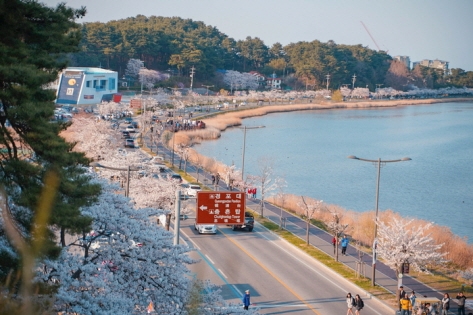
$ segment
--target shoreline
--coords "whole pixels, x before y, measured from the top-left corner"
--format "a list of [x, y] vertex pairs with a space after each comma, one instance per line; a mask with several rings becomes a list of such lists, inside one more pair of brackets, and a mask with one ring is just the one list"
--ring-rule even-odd
[[[241, 122], [229, 121], [226, 126], [222, 126], [221, 120], [226, 120], [225, 117], [230, 116], [234, 119], [241, 119], [265, 115], [273, 113], [308, 110], [327, 109], [358, 109], [405, 106], [426, 105], [439, 103], [456, 102], [473, 102], [473, 98], [459, 98], [445, 99], [424, 99], [402, 100], [380, 100], [336, 102], [336, 103], [322, 101], [322, 103], [296, 104], [267, 105], [260, 107], [253, 107], [251, 108], [213, 114], [208, 119], [206, 116], [200, 117], [205, 122], [207, 126], [215, 128], [222, 131], [229, 127], [241, 125]], [[219, 123], [215, 123], [215, 120], [219, 120]]]

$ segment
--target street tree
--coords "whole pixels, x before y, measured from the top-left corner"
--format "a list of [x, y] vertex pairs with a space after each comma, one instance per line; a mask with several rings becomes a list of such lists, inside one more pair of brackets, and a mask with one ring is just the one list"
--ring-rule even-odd
[[144, 63], [142, 60], [136, 59], [130, 59], [127, 64], [125, 71], [125, 75], [134, 78], [138, 78], [139, 75], [142, 68], [144, 68]]
[[334, 254], [335, 254], [336, 261], [338, 261], [338, 246], [339, 240], [342, 234], [344, 234], [347, 229], [349, 225], [348, 224], [344, 224], [342, 223], [343, 215], [329, 209], [328, 210], [333, 218], [329, 222], [328, 220], [327, 226], [328, 230], [332, 233], [335, 239], [335, 250]]
[[[445, 262], [444, 256], [447, 254], [439, 252], [443, 244], [435, 244], [434, 240], [427, 232], [431, 226], [431, 223], [421, 226], [412, 226], [412, 220], [407, 220], [400, 218], [393, 218], [389, 223], [379, 222], [377, 244], [377, 252], [383, 259], [384, 263], [398, 274], [403, 274], [403, 265], [407, 263], [416, 270], [425, 273], [429, 273], [429, 267]], [[402, 278], [400, 276], [398, 288], [402, 283]]]
[[323, 200], [315, 200], [310, 198], [306, 198], [303, 196], [301, 196], [301, 200], [298, 203], [299, 208], [303, 210], [306, 222], [306, 244], [309, 245], [310, 243], [310, 228], [311, 222], [310, 222], [313, 217], [315, 213], [321, 210], [323, 204]]
[[168, 75], [155, 70], [151, 70], [146, 68], [141, 68], [139, 72], [139, 79], [141, 84], [151, 91], [155, 84], [163, 80], [168, 79]]
[[260, 210], [262, 218], [264, 215], [264, 203], [265, 197], [270, 195], [272, 192], [277, 191], [278, 187], [284, 184], [284, 180], [280, 178], [273, 178], [274, 173], [273, 168], [273, 161], [268, 158], [263, 157], [257, 160], [258, 170], [258, 175], [249, 175], [248, 178], [249, 181], [255, 183], [255, 186], [259, 189], [261, 197]]
[[285, 191], [285, 190], [287, 187], [287, 182], [284, 180], [286, 179], [281, 178], [280, 183], [280, 184], [277, 189], [277, 193], [276, 198], [277, 199], [281, 210], [280, 215], [280, 227], [282, 230], [283, 226], [283, 209], [285, 208], [285, 204], [287, 200], [287, 195]]
[[193, 312], [200, 314], [229, 314], [231, 310], [237, 313], [242, 312], [240, 306], [226, 304], [216, 291], [205, 283], [196, 297], [191, 275], [187, 266], [196, 262], [188, 256], [189, 247], [181, 245], [173, 245], [173, 234], [149, 219], [163, 212], [153, 208], [133, 208], [129, 199], [116, 192], [117, 187], [97, 178], [96, 180], [103, 188], [98, 203], [82, 208], [83, 214], [93, 218], [93, 232], [81, 235], [77, 239], [73, 239], [57, 261], [48, 260], [40, 266], [38, 279], [49, 282], [54, 281], [60, 283], [55, 301], [56, 312], [88, 314], [144, 314], [151, 304], [157, 314], [189, 314]]
[[[54, 241], [55, 235], [51, 228], [60, 228], [62, 238], [65, 231], [86, 228], [90, 223], [89, 219], [81, 215], [79, 208], [93, 202], [100, 190], [99, 186], [89, 184], [83, 167], [90, 162], [83, 154], [72, 151], [74, 145], [58, 135], [68, 127], [68, 123], [50, 121], [54, 113], [55, 91], [47, 87], [58, 78], [60, 72], [67, 67], [67, 54], [77, 51], [82, 29], [76, 21], [85, 15], [85, 8], [76, 10], [68, 8], [63, 2], [52, 9], [37, 1], [12, 0], [0, 3], [0, 17], [3, 26], [0, 41], [0, 146], [0, 184], [4, 185], [14, 222], [27, 243], [32, 242], [34, 238], [30, 233], [40, 201], [40, 193], [45, 186], [43, 180], [48, 172], [54, 171], [59, 182], [45, 236], [45, 245], [39, 255], [53, 257], [60, 253]], [[0, 254], [2, 258], [0, 265], [0, 278], [19, 267], [21, 259], [5, 236], [2, 223], [0, 227]]]

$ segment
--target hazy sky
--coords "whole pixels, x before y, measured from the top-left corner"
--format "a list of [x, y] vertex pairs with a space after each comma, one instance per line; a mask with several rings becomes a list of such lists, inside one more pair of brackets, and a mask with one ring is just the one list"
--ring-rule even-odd
[[400, 55], [410, 56], [412, 62], [424, 59], [438, 59], [450, 62], [450, 68], [461, 68], [468, 71], [473, 71], [473, 0], [399, 0], [395, 1], [357, 0], [246, 0], [117, 0], [39, 0], [52, 7], [61, 2], [66, 2], [68, 6], [76, 8], [85, 6], [88, 12], [83, 22], [105, 22], [139, 15], [189, 18], [215, 27], [235, 40], [244, 39], [248, 36], [260, 38], [269, 47], [276, 42], [286, 45], [293, 42], [318, 40], [324, 42], [332, 40], [339, 44], [361, 44], [373, 49], [378, 49], [360, 22], [365, 24], [381, 49], [386, 50], [391, 56]]

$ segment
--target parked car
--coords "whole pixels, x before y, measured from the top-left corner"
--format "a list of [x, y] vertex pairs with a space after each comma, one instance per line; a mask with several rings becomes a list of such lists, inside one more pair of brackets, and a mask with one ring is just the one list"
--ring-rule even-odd
[[125, 139], [124, 146], [127, 147], [131, 148], [135, 148], [135, 144], [134, 139]]
[[134, 126], [130, 125], [128, 125], [125, 130], [129, 132], [133, 132], [134, 133], [136, 131]]
[[198, 231], [199, 234], [216, 234], [217, 232], [217, 228], [215, 224], [197, 224], [195, 221], [194, 228], [194, 229]]
[[223, 105], [222, 104], [218, 104], [217, 106], [216, 104], [216, 109], [219, 110], [223, 108]]
[[189, 187], [187, 189], [187, 194], [188, 196], [197, 197], [197, 192], [201, 191], [202, 189], [199, 185], [195, 184], [189, 184]]
[[128, 131], [122, 131], [122, 138], [125, 139], [130, 139], [131, 137], [130, 132]]
[[247, 102], [242, 102], [241, 101], [240, 106], [246, 106], [247, 104]]

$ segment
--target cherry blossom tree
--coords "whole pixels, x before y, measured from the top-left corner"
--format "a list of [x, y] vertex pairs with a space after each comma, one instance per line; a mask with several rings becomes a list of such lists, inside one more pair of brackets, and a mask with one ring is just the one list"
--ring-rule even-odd
[[271, 159], [265, 157], [258, 159], [257, 164], [259, 173], [256, 175], [249, 175], [248, 178], [249, 181], [254, 183], [259, 189], [261, 197], [261, 216], [264, 216], [264, 203], [265, 197], [270, 195], [272, 192], [277, 191], [278, 187], [285, 184], [284, 179], [280, 178], [273, 179], [273, 163]]
[[354, 88], [352, 92], [352, 96], [355, 98], [368, 98], [370, 94], [369, 89], [367, 88]]
[[151, 304], [157, 314], [187, 314], [193, 312], [200, 314], [217, 314], [242, 313], [241, 307], [237, 305], [228, 305], [210, 285], [203, 282], [198, 304], [192, 301], [192, 278], [187, 266], [196, 262], [188, 256], [189, 247], [181, 245], [172, 245], [173, 235], [149, 219], [163, 212], [152, 208], [133, 209], [128, 198], [116, 193], [117, 187], [97, 178], [96, 182], [101, 184], [103, 189], [96, 204], [82, 209], [83, 214], [93, 218], [93, 232], [78, 237], [70, 242], [57, 261], [47, 260], [41, 265], [39, 279], [60, 284], [55, 301], [56, 312], [88, 314], [144, 314]]
[[352, 91], [352, 90], [344, 86], [340, 88], [340, 91], [343, 97], [346, 98], [350, 96]]
[[138, 77], [139, 74], [141, 69], [144, 67], [144, 62], [138, 59], [130, 59], [127, 64], [127, 66], [125, 70], [125, 75], [132, 77]]
[[343, 216], [336, 212], [329, 209], [328, 210], [332, 216], [332, 220], [328, 221], [327, 225], [327, 229], [331, 232], [333, 233], [335, 240], [335, 250], [334, 254], [335, 254], [336, 261], [338, 261], [338, 241], [341, 235], [347, 230], [348, 226], [348, 224], [343, 224], [342, 221]]
[[155, 84], [160, 81], [163, 80], [168, 79], [168, 75], [155, 70], [151, 70], [146, 68], [141, 68], [139, 72], [139, 79], [142, 85], [143, 85], [151, 91]]
[[313, 217], [315, 213], [321, 210], [322, 205], [323, 201], [321, 200], [315, 200], [310, 198], [308, 199], [301, 195], [301, 199], [298, 203], [298, 205], [304, 212], [305, 217], [306, 221], [306, 244], [309, 245], [310, 241], [309, 237], [310, 233], [310, 221]]
[[237, 71], [231, 70], [227, 70], [224, 75], [223, 80], [224, 84], [230, 87], [231, 93], [233, 93], [233, 90], [238, 88], [243, 89], [257, 89], [258, 85], [257, 78], [253, 75], [249, 73], [241, 73]]
[[[377, 245], [377, 253], [383, 258], [383, 262], [398, 274], [403, 274], [402, 268], [404, 263], [409, 263], [411, 267], [418, 271], [429, 273], [428, 267], [445, 262], [444, 257], [446, 253], [439, 253], [443, 244], [436, 245], [433, 239], [427, 232], [431, 224], [415, 227], [411, 225], [413, 220], [407, 220], [399, 218], [393, 218], [391, 222], [387, 223], [383, 222], [379, 222]], [[399, 287], [402, 283], [402, 278], [399, 278]]]

